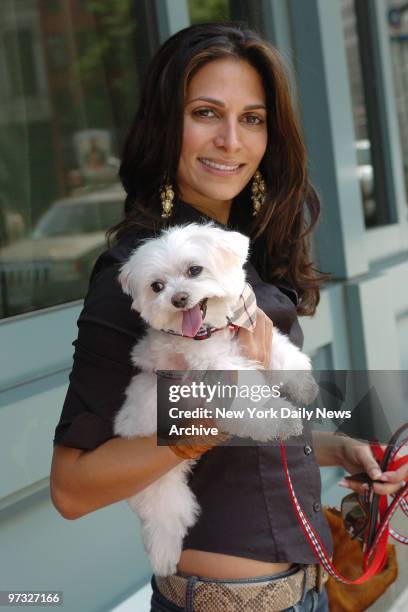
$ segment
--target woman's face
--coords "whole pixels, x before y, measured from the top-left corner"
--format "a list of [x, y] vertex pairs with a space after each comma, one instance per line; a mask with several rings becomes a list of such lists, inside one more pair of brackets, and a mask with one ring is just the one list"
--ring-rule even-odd
[[265, 94], [261, 78], [257, 71], [245, 61], [231, 58], [212, 61], [205, 65], [193, 76], [187, 89], [184, 114], [182, 147], [177, 176], [177, 183], [181, 198], [185, 201], [211, 211], [215, 211], [219, 208], [229, 208], [232, 200], [247, 184], [252, 178], [264, 155], [267, 143], [266, 104]]

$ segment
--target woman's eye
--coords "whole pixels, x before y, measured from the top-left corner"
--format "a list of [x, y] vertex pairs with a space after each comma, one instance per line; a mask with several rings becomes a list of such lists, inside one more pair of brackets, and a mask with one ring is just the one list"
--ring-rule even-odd
[[260, 117], [256, 115], [248, 115], [244, 117], [246, 123], [250, 124], [251, 125], [259, 125], [265, 122], [264, 121], [261, 117]]
[[199, 117], [208, 118], [215, 116], [215, 112], [211, 109], [207, 108], [201, 108], [203, 109], [198, 109], [193, 112], [194, 115]]
[[164, 288], [164, 283], [158, 281], [151, 283], [151, 287], [154, 292], [157, 293], [161, 292]]
[[199, 275], [202, 272], [203, 268], [202, 266], [191, 266], [188, 270], [188, 275], [191, 277], [195, 277]]

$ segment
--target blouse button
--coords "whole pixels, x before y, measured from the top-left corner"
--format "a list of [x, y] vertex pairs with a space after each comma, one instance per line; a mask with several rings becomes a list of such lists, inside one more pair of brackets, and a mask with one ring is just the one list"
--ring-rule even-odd
[[312, 447], [308, 445], [304, 446], [304, 452], [306, 456], [310, 455], [313, 451]]
[[316, 501], [313, 504], [313, 509], [315, 512], [319, 512], [321, 510], [321, 506], [320, 502]]

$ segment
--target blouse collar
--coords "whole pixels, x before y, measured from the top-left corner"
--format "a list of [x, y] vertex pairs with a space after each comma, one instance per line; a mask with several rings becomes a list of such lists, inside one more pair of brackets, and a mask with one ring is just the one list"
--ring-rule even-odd
[[176, 204], [174, 213], [173, 217], [176, 224], [178, 223], [201, 222], [203, 221], [212, 222], [218, 226], [227, 229], [229, 224], [223, 224], [218, 221], [217, 220], [198, 210], [191, 204], [188, 203], [181, 200], [178, 200]]

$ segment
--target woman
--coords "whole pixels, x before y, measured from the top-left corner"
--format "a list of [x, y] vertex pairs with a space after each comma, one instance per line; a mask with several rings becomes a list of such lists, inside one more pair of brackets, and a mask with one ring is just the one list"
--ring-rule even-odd
[[[180, 31], [162, 46], [151, 63], [139, 109], [126, 144], [120, 175], [127, 194], [124, 221], [115, 228], [115, 246], [100, 256], [91, 277], [90, 288], [78, 323], [79, 331], [69, 389], [55, 437], [51, 484], [53, 503], [64, 517], [73, 519], [136, 494], [183, 460], [172, 447], [156, 447], [156, 437], [127, 439], [113, 437], [111, 420], [123, 401], [123, 392], [133, 374], [129, 358], [130, 347], [142, 336], [144, 327], [117, 283], [118, 269], [141, 238], [153, 234], [165, 225], [210, 219], [226, 227], [237, 229], [251, 237], [252, 253], [247, 272], [258, 301], [257, 323], [254, 335], [240, 329], [238, 338], [248, 356], [263, 362], [271, 349], [272, 321], [300, 347], [303, 337], [295, 314], [313, 314], [318, 303], [321, 278], [309, 260], [307, 236], [318, 218], [319, 201], [307, 177], [305, 148], [292, 107], [287, 79], [278, 53], [256, 34], [230, 24], [202, 24]], [[189, 482], [203, 511], [198, 521], [185, 538], [177, 575], [164, 579], [152, 579], [152, 610], [327, 610], [327, 599], [310, 549], [299, 526], [286, 489], [278, 447], [215, 447], [206, 452], [206, 445], [186, 449], [186, 456], [200, 457]], [[382, 475], [368, 447], [356, 445], [344, 437], [341, 445], [315, 445], [307, 430], [299, 445], [287, 449], [289, 467], [298, 497], [327, 548], [331, 552], [330, 534], [321, 509], [319, 465], [341, 465], [351, 472], [367, 471], [372, 478]], [[377, 493], [395, 487], [390, 485], [375, 485]]]

